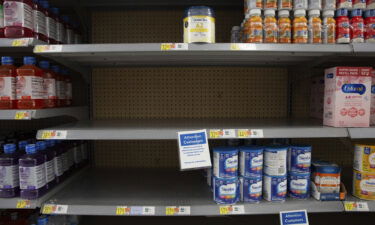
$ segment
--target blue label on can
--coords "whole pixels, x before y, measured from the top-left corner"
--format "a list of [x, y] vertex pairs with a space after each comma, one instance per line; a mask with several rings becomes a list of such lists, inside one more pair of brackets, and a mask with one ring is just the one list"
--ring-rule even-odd
[[214, 201], [219, 204], [232, 204], [236, 203], [239, 199], [239, 183], [237, 178], [231, 178], [227, 179], [214, 177], [213, 181]]
[[306, 174], [291, 173], [289, 176], [288, 185], [288, 190], [289, 196], [294, 198], [301, 199], [306, 199], [310, 197], [310, 173]]
[[285, 176], [271, 176], [265, 175], [264, 178], [264, 191], [263, 189], [264, 198], [269, 201], [285, 201], [287, 192], [287, 177]]
[[289, 150], [288, 165], [289, 163], [288, 167], [289, 171], [293, 172], [302, 173], [310, 173], [311, 167], [311, 146], [291, 146]]
[[240, 172], [242, 176], [247, 177], [262, 177], [263, 173], [263, 151], [242, 151], [240, 157], [241, 162], [240, 165]]
[[237, 177], [238, 173], [238, 153], [237, 151], [233, 151], [231, 152], [214, 152], [214, 176], [221, 178], [232, 178]]
[[345, 93], [356, 93], [362, 95], [366, 92], [366, 88], [365, 85], [361, 84], [344, 84], [342, 87], [342, 91]]
[[262, 177], [241, 177], [241, 196], [242, 201], [252, 203], [257, 203], [261, 201], [262, 195], [262, 186], [263, 188], [262, 181]]

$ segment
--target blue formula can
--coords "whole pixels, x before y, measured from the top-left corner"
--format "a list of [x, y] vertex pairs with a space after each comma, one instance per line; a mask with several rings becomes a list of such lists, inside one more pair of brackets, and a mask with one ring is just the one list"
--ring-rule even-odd
[[214, 177], [213, 180], [213, 197], [215, 202], [219, 204], [233, 204], [239, 201], [239, 182], [238, 178], [220, 178]]
[[292, 172], [289, 174], [288, 185], [288, 192], [290, 197], [298, 199], [306, 199], [310, 197], [310, 173], [298, 173]]
[[225, 147], [217, 147], [213, 148], [213, 155], [214, 163], [213, 174], [215, 177], [222, 178], [232, 178], [237, 177], [238, 173], [238, 149], [234, 147], [227, 146]]
[[290, 172], [303, 173], [310, 173], [311, 163], [311, 152], [312, 148], [311, 145], [292, 145], [294, 146], [290, 146], [288, 154], [288, 169]]
[[286, 176], [287, 168], [287, 158], [288, 146], [280, 145], [274, 145], [270, 146], [266, 146], [264, 150], [264, 173], [270, 176]]
[[263, 173], [263, 151], [264, 147], [258, 146], [243, 146], [239, 148], [240, 162], [240, 175], [246, 177], [262, 177]]
[[287, 177], [285, 176], [274, 176], [264, 175], [263, 178], [263, 198], [268, 201], [278, 201], [280, 202], [285, 201], [287, 192]]
[[262, 177], [240, 177], [240, 191], [241, 201], [251, 203], [258, 203], [261, 201], [262, 195], [262, 188], [263, 186], [262, 181]]

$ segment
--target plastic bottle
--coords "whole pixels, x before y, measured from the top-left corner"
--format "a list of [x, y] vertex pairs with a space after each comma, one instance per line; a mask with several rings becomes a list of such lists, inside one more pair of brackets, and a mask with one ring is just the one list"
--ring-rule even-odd
[[239, 35], [240, 27], [238, 26], [233, 26], [231, 32], [231, 43], [239, 43]]
[[336, 43], [350, 43], [350, 28], [348, 14], [348, 10], [346, 9], [338, 9], [336, 12]]
[[263, 0], [245, 0], [246, 9], [245, 14], [249, 12], [249, 10], [254, 9], [262, 9], [263, 7]]
[[279, 0], [278, 3], [278, 10], [292, 10], [293, 6], [293, 0]]
[[70, 106], [72, 105], [73, 97], [73, 86], [71, 76], [69, 76], [69, 71], [66, 69], [62, 69], [61, 72], [64, 77], [65, 85], [65, 100], [64, 105], [66, 106]]
[[45, 168], [44, 166], [45, 160], [43, 155], [37, 152], [36, 144], [30, 144], [26, 146], [26, 155], [21, 156], [19, 160], [20, 185], [21, 193], [21, 198], [26, 199], [36, 199], [40, 197], [46, 193], [46, 181]]
[[50, 189], [54, 187], [56, 183], [55, 176], [54, 165], [55, 151], [54, 151], [51, 149], [47, 148], [47, 143], [44, 141], [40, 141], [38, 142], [37, 143], [37, 147], [38, 146], [41, 153], [45, 155], [45, 160], [46, 180], [46, 185], [47, 189]]
[[351, 42], [354, 43], [364, 43], [364, 31], [365, 29], [364, 20], [362, 16], [362, 10], [360, 9], [354, 9], [351, 11], [350, 28], [350, 34]]
[[51, 70], [50, 69], [50, 63], [47, 61], [40, 61], [39, 64], [39, 66], [43, 71], [44, 86], [46, 94], [45, 99], [46, 99], [45, 104], [46, 107], [48, 108], [52, 108], [57, 106], [57, 102], [56, 83], [56, 77], [55, 73]]
[[66, 90], [65, 79], [63, 75], [61, 74], [61, 70], [59, 66], [55, 65], [51, 66], [51, 68], [55, 74], [56, 78], [56, 84], [57, 102], [57, 106], [61, 107], [65, 106], [66, 98]]
[[16, 77], [17, 77], [16, 73], [16, 69], [17, 69], [14, 65], [14, 61], [12, 57], [9, 57], [5, 56], [1, 58], [0, 75], [0, 109], [15, 109], [16, 107]]
[[65, 15], [63, 15], [62, 17], [62, 21], [63, 20], [66, 32], [66, 43], [69, 44], [74, 44], [75, 33], [73, 28], [71, 24], [71, 20], [69, 16]]
[[64, 174], [65, 177], [69, 175], [70, 171], [69, 170], [69, 159], [68, 144], [66, 142], [58, 141], [60, 147], [62, 151], [62, 162]]
[[263, 5], [264, 9], [272, 9], [276, 10], [278, 5], [277, 2], [277, 0], [264, 0], [264, 1]]
[[375, 0], [367, 0], [366, 3], [366, 9], [375, 9]]
[[316, 10], [314, 9], [318, 10], [321, 10], [322, 8], [322, 1], [320, 0], [309, 0], [309, 7], [308, 5], [309, 10]]
[[352, 8], [355, 9], [366, 9], [366, 0], [353, 0], [352, 4]]
[[351, 9], [352, 7], [352, 0], [337, 0], [336, 3], [337, 4], [336, 8], [339, 9]]
[[280, 10], [278, 13], [278, 33], [279, 43], [291, 43], [291, 21], [289, 18], [289, 11], [287, 10]]
[[49, 2], [46, 0], [40, 0], [40, 2], [42, 6], [45, 10], [46, 18], [46, 27], [47, 35], [49, 39], [49, 44], [57, 44], [57, 27], [56, 20], [53, 14], [50, 9]]
[[246, 42], [249, 43], [262, 43], [263, 41], [263, 28], [261, 14], [261, 10], [259, 9], [251, 9], [249, 13], [250, 18], [249, 19], [248, 26], [249, 26], [247, 38]]
[[309, 13], [309, 43], [320, 44], [322, 43], [322, 22], [320, 18], [320, 10], [310, 10]]
[[36, 65], [36, 61], [35, 57], [24, 57], [24, 65], [20, 67], [16, 70], [17, 72], [17, 109], [39, 109], [45, 107], [45, 92], [43, 82], [43, 72], [40, 68], [35, 66]]
[[33, 20], [33, 5], [32, 0], [4, 0], [4, 26], [5, 24], [4, 33], [5, 38], [13, 38], [34, 37], [33, 27], [34, 29]]
[[34, 6], [33, 20], [34, 22], [34, 37], [37, 39], [46, 42], [47, 44], [49, 40], [47, 35], [46, 20], [46, 11], [42, 6], [39, 0], [33, 0]]
[[322, 7], [324, 11], [329, 10], [335, 10], [336, 8], [336, 0], [323, 0], [322, 5]]
[[74, 21], [72, 24], [74, 31], [74, 40], [73, 44], [81, 44], [83, 39], [82, 37], [82, 33], [80, 29], [80, 26], [78, 22]]
[[19, 156], [16, 150], [16, 144], [7, 144], [3, 146], [4, 154], [0, 155], [0, 198], [10, 198], [18, 196], [20, 191], [19, 186], [19, 168], [18, 164]]
[[296, 10], [307, 10], [308, 8], [308, 0], [294, 0], [293, 5], [293, 9]]
[[375, 10], [373, 9], [369, 10], [368, 9], [365, 13], [365, 42], [368, 43], [375, 43]]
[[308, 29], [306, 15], [306, 11], [304, 10], [296, 10], [294, 11], [293, 30], [293, 43], [307, 43], [308, 41]]
[[265, 10], [264, 15], [265, 16], [264, 21], [264, 43], [276, 43], [278, 42], [278, 38], [277, 34], [278, 32], [277, 21], [275, 17], [275, 10], [272, 10], [268, 9], [270, 10]]
[[335, 44], [336, 42], [336, 22], [334, 18], [334, 11], [332, 10], [328, 10], [323, 12], [323, 33], [322, 37], [324, 45], [325, 44]]
[[3, 6], [3, 0], [0, 0], [0, 38], [4, 38], [5, 37], [4, 34], [4, 15], [3, 11], [4, 13]]
[[74, 167], [77, 168], [81, 167], [82, 165], [82, 157], [81, 146], [81, 142], [77, 141], [74, 141], [73, 144], [74, 163]]
[[50, 9], [53, 14], [55, 18], [56, 24], [56, 35], [58, 44], [65, 44], [66, 42], [66, 33], [63, 21], [64, 20], [60, 19], [60, 11], [59, 9], [55, 7], [51, 7]]
[[19, 141], [18, 144], [18, 152], [20, 153], [24, 153], [25, 151], [26, 146], [28, 143], [28, 141], [26, 140], [21, 140], [23, 141]]
[[54, 140], [47, 140], [46, 143], [49, 150], [55, 153], [55, 156], [53, 161], [54, 167], [55, 176], [57, 184], [63, 180], [63, 176], [64, 170], [63, 172], [62, 157], [62, 153], [61, 149], [56, 146], [56, 141]]
[[74, 168], [74, 142], [67, 142], [67, 146], [68, 158], [68, 167], [69, 171], [72, 171]]

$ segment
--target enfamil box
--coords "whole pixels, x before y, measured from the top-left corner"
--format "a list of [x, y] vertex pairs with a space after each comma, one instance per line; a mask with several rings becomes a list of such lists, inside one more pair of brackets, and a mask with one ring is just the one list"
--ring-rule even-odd
[[325, 70], [325, 81], [324, 104], [324, 111], [323, 124], [328, 126], [339, 127], [369, 127], [370, 121], [371, 86], [371, 67], [333, 67]]
[[373, 69], [372, 72], [372, 79], [371, 96], [371, 112], [370, 121], [370, 125], [375, 125], [375, 69]]

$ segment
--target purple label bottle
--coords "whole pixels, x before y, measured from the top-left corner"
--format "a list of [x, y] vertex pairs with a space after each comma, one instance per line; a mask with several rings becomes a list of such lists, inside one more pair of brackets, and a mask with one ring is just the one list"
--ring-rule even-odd
[[63, 157], [63, 153], [64, 153], [61, 147], [61, 145], [57, 144], [56, 140], [48, 140], [47, 142], [47, 146], [55, 151], [54, 165], [54, 169], [57, 183], [62, 182], [64, 179], [64, 174]]
[[21, 198], [33, 200], [38, 198], [45, 194], [47, 190], [46, 185], [45, 164], [44, 166], [45, 160], [44, 155], [37, 152], [37, 148], [35, 144], [30, 144], [26, 146], [26, 154], [22, 156], [19, 160], [20, 191]]
[[26, 146], [28, 143], [28, 141], [24, 140], [22, 142], [21, 140], [18, 144], [18, 150], [19, 154], [23, 154], [25, 151]]
[[10, 198], [18, 196], [20, 191], [19, 184], [19, 169], [18, 162], [19, 156], [16, 151], [16, 145], [14, 144], [8, 144], [4, 145], [4, 154], [0, 155], [0, 197], [3, 198]]
[[45, 164], [47, 189], [50, 189], [54, 187], [56, 183], [55, 178], [54, 163], [55, 153], [53, 150], [47, 149], [47, 143], [44, 141], [40, 141], [36, 143], [38, 151], [40, 151], [40, 153], [44, 155], [45, 159]]

